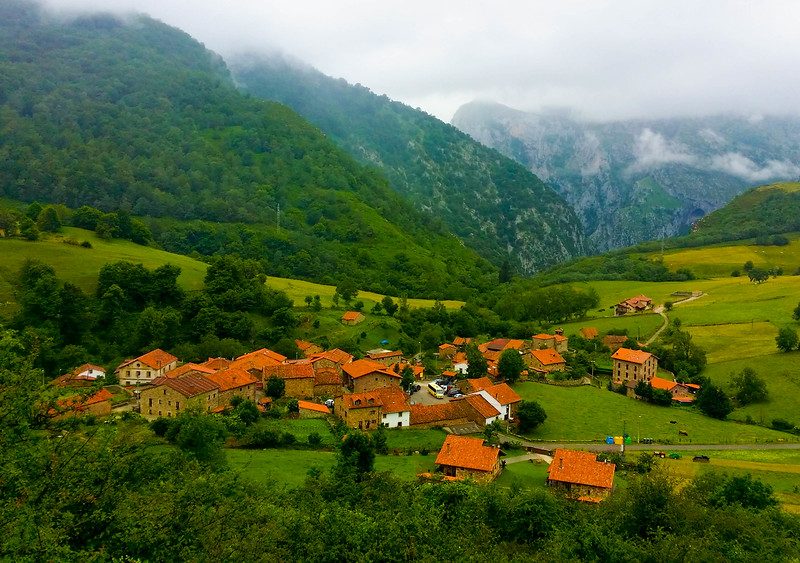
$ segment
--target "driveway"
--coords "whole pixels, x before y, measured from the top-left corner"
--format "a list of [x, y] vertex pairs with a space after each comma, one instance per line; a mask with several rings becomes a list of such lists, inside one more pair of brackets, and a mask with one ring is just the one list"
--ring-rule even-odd
[[445, 397], [444, 399], [437, 399], [428, 392], [427, 385], [433, 380], [427, 380], [423, 381], [417, 381], [421, 388], [418, 392], [414, 393], [410, 396], [410, 401], [414, 404], [420, 404], [429, 405], [447, 402], [449, 399]]

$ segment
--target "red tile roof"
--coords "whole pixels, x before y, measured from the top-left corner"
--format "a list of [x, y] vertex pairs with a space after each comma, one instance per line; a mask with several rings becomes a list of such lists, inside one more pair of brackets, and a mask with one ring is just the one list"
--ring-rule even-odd
[[488, 342], [485, 345], [486, 349], [494, 351], [503, 351], [511, 340], [503, 338], [499, 338]]
[[556, 336], [548, 334], [542, 333], [541, 333], [536, 335], [532, 336], [532, 339], [539, 340], [554, 340]]
[[280, 362], [286, 361], [287, 357], [271, 350], [264, 348], [257, 350], [240, 356], [237, 360], [245, 359], [255, 357], [264, 356], [270, 358], [275, 361]]
[[444, 343], [444, 344], [439, 345], [438, 349], [441, 351], [444, 351], [456, 349], [456, 346], [452, 344], [448, 343]]
[[552, 481], [590, 486], [608, 489], [612, 488], [615, 469], [614, 464], [597, 461], [596, 454], [582, 451], [562, 449], [557, 449], [553, 455], [553, 461], [548, 469], [548, 480]]
[[454, 355], [452, 360], [453, 364], [467, 363], [467, 358], [465, 353], [463, 352], [458, 352]]
[[543, 349], [541, 350], [532, 350], [531, 353], [542, 365], [549, 365], [564, 364], [565, 362], [564, 358], [554, 349]]
[[341, 320], [344, 321], [356, 321], [364, 317], [364, 315], [357, 311], [347, 311], [342, 315]]
[[310, 357], [311, 362], [316, 362], [317, 360], [326, 359], [341, 365], [352, 362], [353, 357], [352, 355], [340, 349], [337, 348], [314, 354]]
[[294, 363], [280, 364], [272, 366], [263, 367], [263, 374], [265, 380], [274, 375], [281, 379], [315, 379], [315, 374], [313, 366], [310, 362], [296, 362]]
[[619, 348], [610, 358], [631, 363], [642, 364], [652, 357], [651, 353], [640, 350], [633, 350], [625, 348]]
[[509, 349], [521, 350], [525, 345], [525, 341], [520, 339], [510, 339], [507, 343], [504, 350]]
[[342, 385], [341, 375], [336, 368], [314, 368], [315, 385]]
[[171, 378], [163, 377], [153, 380], [152, 384], [155, 386], [163, 385], [169, 387], [187, 398], [206, 393], [219, 389], [219, 385], [203, 376], [193, 374], [189, 374], [181, 378]]
[[106, 389], [104, 388], [85, 398], [80, 395], [75, 395], [57, 400], [57, 404], [61, 409], [68, 410], [83, 411], [87, 406], [111, 400], [114, 396]]
[[300, 351], [304, 352], [309, 349], [313, 347], [321, 348], [319, 346], [311, 342], [298, 339], [296, 339], [295, 344]]
[[491, 379], [487, 377], [467, 379], [466, 378], [465, 383], [468, 391], [472, 392], [476, 392], [485, 389], [494, 385]]
[[668, 380], [655, 376], [651, 378], [650, 383], [654, 389], [658, 389], [670, 391], [678, 384], [676, 382]]
[[302, 400], [298, 400], [298, 408], [328, 414], [330, 414], [330, 409], [324, 405], [312, 402]]
[[373, 391], [362, 393], [355, 393], [343, 395], [342, 400], [345, 406], [345, 408], [349, 410], [354, 409], [376, 407], [382, 407], [383, 403], [380, 396]]
[[482, 417], [487, 419], [490, 418], [495, 417], [501, 414], [488, 400], [479, 394], [472, 394], [456, 401], [465, 401], [471, 405]]
[[373, 393], [377, 393], [383, 405], [383, 414], [405, 412], [410, 410], [406, 394], [399, 387], [384, 387], [373, 390]]
[[206, 375], [207, 379], [217, 384], [222, 392], [240, 388], [249, 385], [254, 384], [259, 380], [244, 370], [233, 368], [217, 371], [210, 374]]
[[200, 364], [187, 363], [165, 373], [165, 377], [172, 378], [176, 378], [181, 377], [189, 373], [195, 373], [210, 374], [215, 372], [216, 370]]
[[500, 452], [499, 448], [485, 445], [483, 439], [477, 438], [453, 435], [448, 435], [435, 461], [436, 465], [442, 465], [470, 470], [489, 472], [493, 471], [498, 462]]
[[211, 369], [216, 370], [226, 368], [230, 366], [232, 361], [225, 358], [209, 358], [207, 361], [200, 364]]
[[267, 349], [261, 349], [256, 351], [243, 355], [230, 363], [229, 367], [238, 369], [253, 370], [260, 371], [266, 368], [280, 364], [288, 358], [282, 355]]
[[105, 373], [105, 368], [94, 364], [86, 363], [74, 369], [71, 373], [75, 375], [78, 375], [86, 371], [95, 371]]
[[597, 328], [593, 327], [585, 327], [580, 329], [580, 332], [583, 337], [590, 340], [596, 338], [599, 333]]
[[389, 358], [396, 357], [402, 357], [402, 351], [393, 351], [379, 352], [368, 354], [368, 358], [373, 360]]
[[178, 358], [160, 349], [155, 349], [135, 359], [154, 369], [159, 369], [173, 362], [177, 361]]
[[471, 337], [455, 337], [452, 343], [456, 346], [463, 346], [468, 344], [471, 343], [472, 339]]
[[482, 389], [487, 392], [503, 406], [519, 402], [523, 399], [506, 383], [500, 383]]
[[431, 405], [418, 404], [410, 405], [410, 425], [441, 423], [445, 423], [449, 421], [464, 419], [469, 418], [469, 413], [474, 410], [466, 401], [452, 401], [444, 403], [439, 403]]
[[395, 378], [402, 378], [399, 374], [387, 369], [385, 365], [370, 359], [361, 359], [342, 366], [343, 371], [348, 374], [351, 378], [356, 379], [372, 373], [378, 372]]

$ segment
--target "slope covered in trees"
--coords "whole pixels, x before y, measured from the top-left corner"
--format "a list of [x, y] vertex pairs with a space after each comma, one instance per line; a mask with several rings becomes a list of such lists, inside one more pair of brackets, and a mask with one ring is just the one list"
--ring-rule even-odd
[[[7, 1], [0, 3], [0, 195], [17, 200], [62, 203], [74, 208], [89, 204], [103, 211], [124, 210], [135, 216], [160, 219], [155, 242], [185, 252], [235, 252], [266, 261], [276, 272], [313, 279], [324, 273], [337, 279], [352, 278], [360, 287], [429, 296], [463, 295], [495, 278], [495, 268], [465, 247], [442, 226], [429, 220], [393, 191], [381, 175], [358, 164], [301, 117], [285, 106], [246, 97], [237, 91], [222, 60], [182, 32], [142, 16], [122, 20], [106, 15], [84, 16], [67, 21], [54, 19], [30, 3]], [[178, 229], [179, 240], [175, 240], [176, 219], [199, 221]]]
[[390, 180], [391, 186], [429, 214], [434, 222], [443, 222], [469, 246], [499, 265], [509, 258], [519, 272], [528, 274], [587, 251], [579, 220], [570, 207], [552, 190], [522, 166], [473, 140], [453, 127], [425, 113], [373, 93], [367, 88], [331, 78], [315, 70], [276, 56], [271, 58], [244, 58], [230, 64], [237, 83], [253, 95], [285, 103], [313, 122], [355, 157], [382, 170]]

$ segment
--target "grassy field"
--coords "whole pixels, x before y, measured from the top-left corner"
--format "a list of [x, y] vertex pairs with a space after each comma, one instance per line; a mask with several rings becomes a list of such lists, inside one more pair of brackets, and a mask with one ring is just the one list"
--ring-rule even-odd
[[332, 447], [334, 446], [334, 437], [331, 431], [330, 425], [323, 419], [297, 419], [295, 420], [285, 419], [271, 421], [268, 425], [272, 430], [279, 432], [287, 432], [293, 434], [296, 438], [298, 443], [307, 444], [309, 434], [316, 432], [322, 437], [322, 445]]
[[[12, 239], [0, 238], [0, 255], [4, 258], [0, 262], [0, 316], [13, 312], [15, 299], [12, 283], [25, 259], [32, 258], [53, 266], [59, 277], [80, 287], [87, 293], [93, 293], [96, 286], [98, 272], [104, 264], [119, 261], [127, 261], [144, 264], [150, 269], [169, 263], [179, 266], [182, 270], [179, 282], [185, 290], [197, 290], [202, 288], [207, 264], [189, 257], [167, 252], [121, 240], [103, 240], [90, 231], [65, 226], [62, 233], [34, 242]], [[305, 295], [320, 295], [324, 306], [330, 307], [336, 287], [286, 278], [269, 277], [267, 283], [272, 287], [286, 291], [298, 307], [304, 305]], [[357, 299], [363, 301], [367, 311], [384, 296], [369, 292], [361, 292]], [[434, 304], [434, 300], [408, 299], [409, 307], [429, 307]], [[89, 241], [92, 245], [91, 249], [64, 243], [66, 237], [81, 241]], [[444, 301], [447, 308], [458, 308], [464, 304], [459, 301]]]
[[387, 445], [390, 450], [396, 449], [405, 450], [412, 448], [416, 450], [426, 449], [432, 452], [438, 452], [446, 436], [445, 432], [441, 430], [431, 429], [421, 429], [405, 428], [387, 430]]
[[[637, 436], [652, 438], [663, 443], [687, 443], [712, 444], [774, 442], [780, 439], [798, 441], [798, 437], [756, 426], [716, 420], [702, 415], [687, 407], [656, 407], [606, 390], [588, 386], [574, 388], [560, 387], [531, 382], [515, 385], [515, 390], [525, 399], [538, 401], [547, 413], [547, 421], [529, 436], [535, 440], [550, 440], [601, 441], [610, 435], [621, 435], [624, 428], [635, 440]], [[680, 436], [679, 431], [686, 431], [689, 436]]]
[[682, 458], [677, 460], [671, 459], [659, 460], [660, 465], [671, 474], [682, 480], [688, 480], [699, 474], [712, 471], [730, 475], [743, 476], [749, 474], [771, 486], [776, 496], [786, 511], [800, 514], [800, 451], [767, 451], [737, 450], [734, 451], [702, 452], [710, 457], [710, 463], [697, 463], [692, 461], [692, 456], [698, 452], [681, 452]]
[[546, 488], [547, 470], [548, 464], [544, 462], [520, 462], [518, 463], [510, 464], [505, 467], [495, 482], [499, 486], [511, 487], [513, 486], [528, 490], [540, 488]]
[[[332, 452], [305, 450], [281, 449], [253, 450], [227, 449], [226, 454], [229, 465], [249, 480], [262, 483], [273, 482], [291, 487], [300, 486], [305, 480], [310, 469], [314, 468], [324, 471], [330, 470], [336, 464], [336, 454]], [[389, 472], [402, 479], [413, 480], [419, 472], [431, 471], [434, 467], [435, 453], [426, 456], [416, 455], [409, 456], [379, 455], [375, 457], [375, 470], [381, 472]]]
[[[591, 327], [597, 328], [600, 334], [604, 334], [612, 330], [627, 329], [628, 335], [635, 339], [645, 340], [654, 334], [663, 323], [663, 318], [658, 314], [650, 313], [613, 317], [613, 311], [608, 310], [607, 316], [598, 316], [586, 320], [558, 325], [564, 329], [566, 335], [578, 335], [580, 328]], [[595, 312], [589, 315], [600, 315]]]

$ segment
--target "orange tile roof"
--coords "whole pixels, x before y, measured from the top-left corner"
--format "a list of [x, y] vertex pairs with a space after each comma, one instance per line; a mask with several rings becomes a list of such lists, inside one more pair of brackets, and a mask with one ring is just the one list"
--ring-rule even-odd
[[342, 315], [341, 320], [344, 321], [355, 321], [363, 318], [363, 314], [357, 311], [347, 311]]
[[286, 361], [287, 357], [271, 350], [264, 348], [245, 354], [237, 358], [237, 360], [245, 359], [254, 357], [263, 356], [270, 358], [275, 361], [280, 362]]
[[374, 407], [378, 406], [382, 407], [383, 403], [380, 396], [373, 391], [362, 393], [354, 393], [343, 395], [342, 399], [347, 410], [354, 409]]
[[84, 398], [80, 395], [75, 395], [58, 400], [57, 405], [62, 409], [66, 409], [80, 411], [84, 410], [87, 406], [110, 400], [114, 397], [107, 389], [103, 388], [89, 396]]
[[652, 357], [651, 353], [640, 350], [633, 350], [625, 348], [619, 348], [610, 358], [631, 363], [642, 364]]
[[554, 338], [556, 342], [564, 342], [568, 340], [567, 338], [560, 334], [556, 334], [552, 336]]
[[466, 379], [465, 382], [467, 387], [470, 392], [476, 392], [485, 389], [494, 385], [491, 379], [487, 377], [483, 377], [479, 378]]
[[424, 371], [424, 366], [420, 365], [412, 364], [405, 362], [398, 362], [389, 366], [389, 370], [402, 375], [402, 373], [406, 367], [410, 367], [415, 378], [420, 378]]
[[455, 337], [452, 343], [456, 346], [462, 346], [471, 343], [472, 339], [471, 337]]
[[217, 370], [229, 367], [232, 361], [225, 358], [210, 358], [205, 362], [200, 364], [211, 369]]
[[281, 379], [315, 379], [315, 374], [313, 366], [310, 362], [297, 362], [295, 363], [280, 364], [272, 366], [267, 366], [263, 368], [263, 375], [265, 380], [274, 375]]
[[669, 391], [673, 389], [677, 384], [676, 382], [667, 380], [656, 376], [653, 376], [650, 381], [651, 386], [655, 389], [659, 389]]
[[454, 349], [457, 347], [454, 345], [449, 343], [445, 343], [440, 345], [439, 345], [438, 349], [441, 351], [450, 350]]
[[544, 349], [540, 350], [532, 350], [531, 353], [542, 365], [547, 365], [566, 364], [564, 359], [555, 349]]
[[155, 349], [135, 359], [154, 369], [159, 369], [173, 362], [178, 360], [178, 358], [160, 349]]
[[583, 337], [590, 340], [596, 338], [599, 333], [597, 328], [593, 327], [585, 327], [580, 329], [580, 332]]
[[482, 354], [485, 359], [489, 362], [496, 362], [498, 361], [501, 354], [501, 352], [499, 351], [488, 350]]
[[341, 365], [352, 362], [353, 357], [352, 355], [340, 349], [336, 348], [327, 351], [314, 354], [310, 357], [311, 361], [314, 362], [321, 359], [327, 359]]
[[430, 405], [418, 404], [410, 405], [410, 425], [415, 425], [422, 424], [443, 423], [454, 420], [465, 419], [469, 417], [469, 412], [474, 410], [467, 402], [458, 400]]
[[486, 343], [485, 344], [486, 349], [494, 351], [500, 351], [504, 350], [510, 341], [509, 339], [503, 338], [498, 338], [493, 340]]
[[556, 336], [548, 334], [542, 333], [541, 333], [536, 335], [532, 336], [532, 339], [541, 340], [554, 340]]
[[100, 372], [105, 373], [105, 368], [94, 364], [86, 363], [74, 369], [71, 373], [75, 375], [79, 375], [85, 371], [96, 371]]
[[324, 405], [308, 401], [298, 400], [298, 408], [328, 414], [330, 414], [330, 409]]
[[407, 396], [403, 390], [397, 387], [383, 387], [372, 391], [379, 396], [383, 407], [383, 411], [385, 414], [409, 411], [410, 409]]
[[397, 378], [401, 378], [400, 375], [389, 370], [384, 365], [369, 359], [361, 359], [342, 366], [343, 371], [348, 374], [351, 378], [356, 379], [372, 373], [379, 372], [386, 375]]
[[287, 360], [286, 357], [270, 350], [266, 349], [262, 349], [241, 356], [229, 364], [229, 367], [239, 369], [262, 371], [267, 367], [278, 365]]
[[507, 342], [507, 343], [504, 349], [512, 349], [519, 350], [523, 348], [525, 344], [524, 340], [518, 339], [512, 339]]
[[495, 468], [498, 462], [500, 452], [499, 448], [485, 445], [484, 439], [453, 435], [448, 435], [435, 461], [436, 465], [441, 465], [479, 471], [490, 472]]
[[152, 384], [155, 386], [163, 385], [169, 387], [187, 398], [206, 393], [219, 389], [219, 385], [203, 376], [194, 374], [189, 374], [179, 378], [171, 378], [163, 377], [153, 380]]
[[454, 364], [465, 363], [467, 363], [467, 358], [465, 353], [463, 352], [459, 352], [454, 355], [452, 360]]
[[297, 339], [296, 338], [295, 343], [295, 344], [300, 351], [304, 352], [310, 348], [314, 347], [318, 347], [319, 349], [319, 346], [311, 342], [303, 340]]
[[244, 370], [233, 368], [223, 370], [217, 371], [210, 374], [206, 375], [207, 379], [215, 383], [219, 386], [221, 392], [223, 392], [253, 384], [259, 380]]
[[214, 373], [216, 370], [200, 364], [186, 363], [165, 373], [165, 377], [172, 378], [177, 378], [193, 372], [207, 374]]
[[490, 418], [495, 417], [501, 414], [488, 400], [479, 394], [472, 394], [457, 400], [458, 401], [465, 401], [469, 404], [484, 418]]
[[336, 368], [314, 368], [315, 385], [342, 385], [341, 375]]
[[615, 465], [610, 463], [598, 462], [594, 453], [564, 449], [557, 449], [553, 455], [553, 460], [548, 469], [548, 480], [552, 481], [591, 486], [612, 489], [615, 470]]
[[503, 406], [515, 403], [520, 402], [522, 399], [507, 383], [499, 383], [482, 389], [487, 392]]
[[698, 384], [692, 383], [684, 383], [684, 384], [686, 387], [698, 390], [702, 387]]
[[368, 358], [376, 360], [378, 359], [382, 359], [396, 357], [402, 357], [402, 351], [397, 350], [397, 351], [378, 352], [376, 353], [368, 354]]
[[450, 370], [443, 370], [442, 372], [442, 376], [447, 377], [455, 377], [458, 375], [456, 371]]

